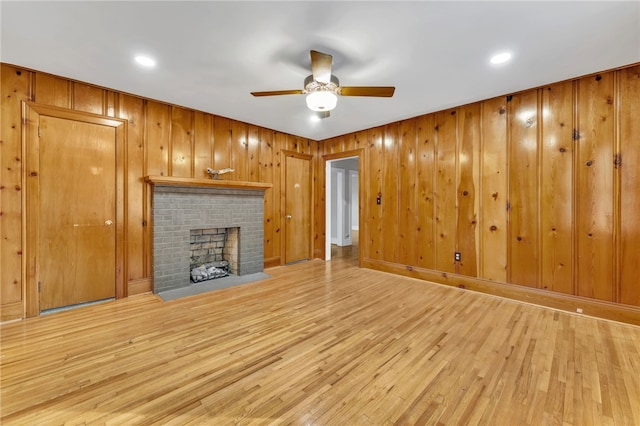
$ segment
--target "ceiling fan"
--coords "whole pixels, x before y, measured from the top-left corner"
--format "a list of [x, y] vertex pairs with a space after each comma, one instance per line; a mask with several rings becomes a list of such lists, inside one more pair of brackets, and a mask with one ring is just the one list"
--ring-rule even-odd
[[312, 74], [305, 78], [304, 83], [304, 89], [254, 92], [250, 92], [254, 96], [267, 96], [301, 94], [307, 94], [306, 102], [309, 109], [317, 112], [319, 118], [324, 118], [329, 117], [331, 110], [335, 108], [338, 95], [348, 96], [390, 97], [394, 95], [395, 87], [381, 86], [340, 86], [338, 78], [331, 73], [332, 63], [332, 56], [328, 54], [312, 50], [310, 52]]

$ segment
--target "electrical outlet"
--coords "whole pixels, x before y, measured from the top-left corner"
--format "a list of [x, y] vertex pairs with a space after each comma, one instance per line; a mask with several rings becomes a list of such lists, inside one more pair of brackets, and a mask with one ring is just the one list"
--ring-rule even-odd
[[461, 253], [459, 252], [455, 252], [454, 255], [454, 260], [457, 261], [461, 261]]
[[577, 313], [583, 314], [581, 313], [583, 313], [583, 309], [582, 308], [578, 308], [576, 309]]
[[381, 205], [381, 195], [378, 195], [376, 199], [376, 203], [377, 205]]

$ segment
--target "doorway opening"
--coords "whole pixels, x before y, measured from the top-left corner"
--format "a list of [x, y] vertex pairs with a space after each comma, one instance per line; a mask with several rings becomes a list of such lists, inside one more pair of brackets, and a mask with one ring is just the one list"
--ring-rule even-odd
[[359, 242], [359, 156], [352, 156], [343, 158], [326, 161], [326, 223], [325, 260], [339, 258], [358, 261]]

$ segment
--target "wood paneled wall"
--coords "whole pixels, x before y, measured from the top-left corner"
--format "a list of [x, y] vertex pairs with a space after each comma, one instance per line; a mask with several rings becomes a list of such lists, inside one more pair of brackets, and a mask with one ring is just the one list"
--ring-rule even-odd
[[[129, 294], [148, 291], [151, 285], [150, 232], [150, 195], [142, 177], [149, 175], [206, 177], [206, 167], [235, 167], [233, 179], [273, 183], [265, 195], [265, 264], [281, 264], [281, 150], [314, 155], [314, 170], [324, 171], [323, 155], [360, 152], [362, 179], [361, 249], [364, 265], [403, 274], [411, 274], [450, 284], [449, 280], [494, 291], [487, 283], [497, 283], [503, 296], [520, 287], [548, 294], [621, 306], [640, 307], [640, 282], [635, 271], [640, 259], [640, 64], [421, 116], [317, 142], [225, 118], [9, 65], [1, 64], [1, 134], [2, 142], [0, 203], [2, 320], [24, 316], [22, 265], [22, 100], [128, 119], [126, 233]], [[324, 258], [324, 172], [314, 174], [313, 256]], [[462, 261], [454, 261], [454, 252], [461, 253]]]
[[[640, 282], [634, 270], [640, 263], [640, 64], [438, 112], [319, 142], [323, 156], [364, 147], [360, 168], [368, 177], [363, 182], [361, 236], [364, 265], [395, 272], [423, 270], [424, 276], [445, 282], [449, 275], [543, 290], [621, 305], [640, 306]], [[454, 252], [461, 253], [461, 261], [454, 261]], [[378, 193], [382, 199], [382, 205], [375, 204]]]
[[150, 193], [142, 177], [149, 175], [207, 178], [206, 168], [233, 167], [233, 180], [273, 183], [273, 188], [265, 192], [265, 262], [267, 266], [280, 264], [282, 258], [280, 197], [281, 149], [317, 156], [318, 143], [313, 141], [230, 119], [138, 97], [2, 63], [0, 71], [2, 92], [1, 109], [2, 166], [1, 209], [1, 283], [0, 290], [3, 321], [24, 316], [24, 294], [22, 272], [22, 137], [21, 133], [22, 101], [26, 100], [91, 113], [126, 119], [128, 123], [126, 159], [127, 193], [126, 212], [128, 225], [126, 231], [128, 283], [129, 294], [149, 291], [151, 287], [150, 206]]

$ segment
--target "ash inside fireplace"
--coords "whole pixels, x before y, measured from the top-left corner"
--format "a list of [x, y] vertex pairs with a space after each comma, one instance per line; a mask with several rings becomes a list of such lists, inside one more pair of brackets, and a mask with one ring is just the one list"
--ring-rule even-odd
[[190, 273], [192, 282], [196, 283], [209, 280], [225, 277], [230, 275], [229, 266], [229, 262], [224, 260], [222, 261], [217, 261], [203, 264], [199, 266], [192, 268]]

